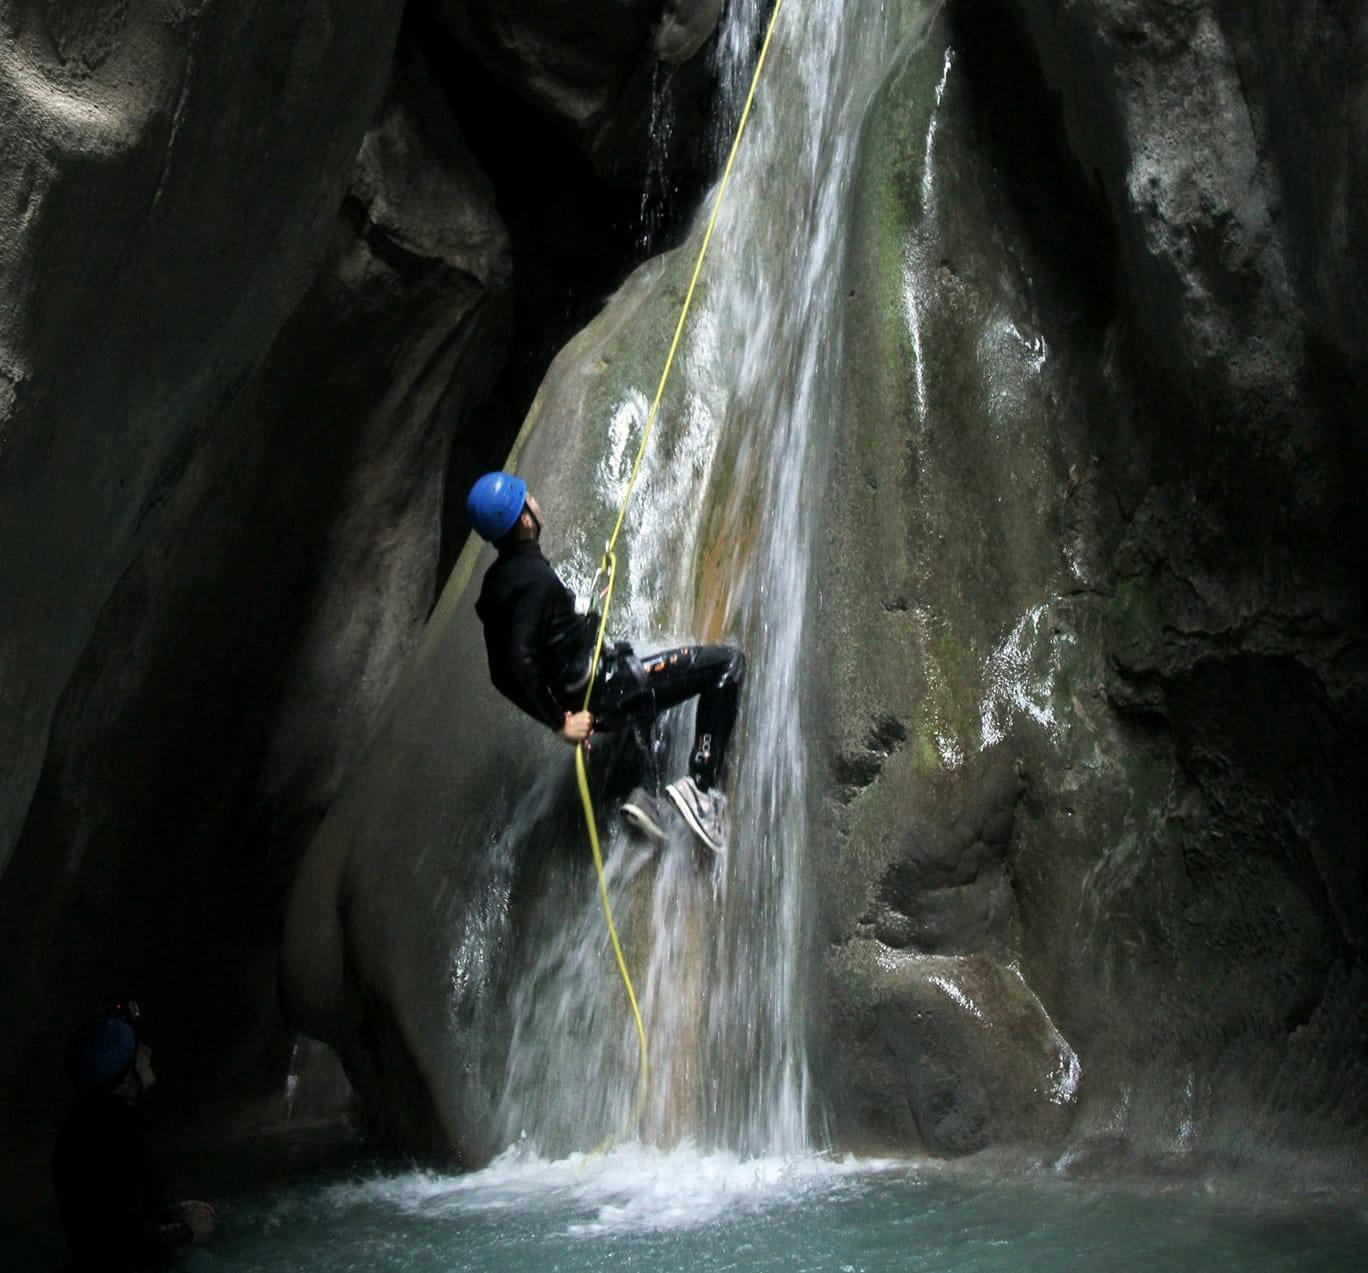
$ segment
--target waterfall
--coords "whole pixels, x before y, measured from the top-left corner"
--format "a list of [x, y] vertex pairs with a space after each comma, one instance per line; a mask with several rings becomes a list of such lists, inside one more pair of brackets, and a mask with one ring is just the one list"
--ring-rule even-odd
[[[813, 722], [803, 695], [815, 512], [822, 500], [830, 424], [837, 415], [845, 220], [863, 116], [921, 5], [912, 0], [788, 0], [713, 245], [668, 398], [626, 525], [623, 573], [611, 628], [645, 652], [684, 640], [734, 642], [748, 653], [750, 674], [732, 754], [730, 851], [718, 864], [701, 863], [684, 836], [656, 852], [615, 828], [611, 809], [602, 810], [609, 883], [642, 1003], [651, 1045], [651, 1090], [640, 1134], [664, 1146], [682, 1140], [752, 1155], [796, 1154], [820, 1139], [806, 1050], [807, 983], [817, 954], [808, 892], [810, 841], [808, 741]], [[548, 869], [528, 946], [515, 961], [509, 998], [510, 1042], [500, 1115], [506, 1141], [525, 1136], [545, 1153], [588, 1147], [629, 1117], [638, 1049], [588, 873]], [[621, 496], [659, 362], [640, 369], [609, 424], [593, 500], [606, 513]], [[725, 122], [738, 116], [768, 5], [739, 0], [731, 5], [718, 46]], [[547, 812], [574, 802], [563, 773], [541, 779], [498, 838], [581, 834]], [[596, 549], [585, 541], [558, 567], [572, 585], [587, 583]], [[688, 721], [674, 727], [670, 772], [682, 772]], [[680, 253], [696, 254], [701, 225]]]

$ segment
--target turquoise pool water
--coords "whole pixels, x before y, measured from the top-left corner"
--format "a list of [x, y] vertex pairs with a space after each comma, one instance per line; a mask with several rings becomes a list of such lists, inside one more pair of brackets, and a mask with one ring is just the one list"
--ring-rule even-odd
[[663, 1269], [828, 1271], [841, 1273], [1087, 1270], [1345, 1270], [1368, 1267], [1368, 1212], [1361, 1198], [1253, 1199], [1244, 1188], [1194, 1180], [1182, 1185], [1103, 1184], [1066, 1179], [1047, 1168], [1001, 1177], [974, 1168], [832, 1159], [751, 1160], [679, 1149], [667, 1153], [626, 1146], [598, 1159], [572, 1158], [553, 1163], [513, 1151], [484, 1171], [458, 1177], [415, 1172], [292, 1186], [258, 1197], [247, 1191], [226, 1201], [219, 1238], [183, 1263], [190, 1271], [335, 1271], [537, 1270], [541, 1273]]

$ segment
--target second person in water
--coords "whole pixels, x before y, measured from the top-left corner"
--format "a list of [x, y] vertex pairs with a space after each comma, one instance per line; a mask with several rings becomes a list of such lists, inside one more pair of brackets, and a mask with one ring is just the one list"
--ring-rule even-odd
[[[684, 646], [639, 659], [625, 641], [604, 649], [587, 711], [581, 711], [600, 620], [596, 613], [577, 614], [574, 597], [540, 551], [541, 509], [522, 479], [501, 471], [481, 476], [469, 493], [467, 507], [473, 529], [497, 548], [499, 556], [486, 573], [476, 609], [483, 626], [491, 680], [505, 697], [572, 746], [586, 741], [594, 730], [613, 731], [650, 722], [660, 713], [698, 696], [694, 736], [687, 774], [665, 785], [665, 795], [695, 836], [714, 853], [724, 852], [727, 836], [723, 784], [728, 744], [736, 721], [745, 670], [744, 655], [734, 647], [719, 645]], [[665, 838], [667, 809], [653, 792], [638, 787], [621, 807], [624, 818], [655, 840]]]

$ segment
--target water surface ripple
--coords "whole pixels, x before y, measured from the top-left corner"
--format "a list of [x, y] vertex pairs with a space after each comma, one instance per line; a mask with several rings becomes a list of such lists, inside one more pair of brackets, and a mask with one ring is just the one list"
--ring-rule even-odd
[[1304, 1199], [1274, 1205], [1252, 1201], [1232, 1184], [1186, 1182], [1171, 1188], [1102, 1186], [1057, 1177], [1047, 1169], [1005, 1179], [986, 1178], [953, 1166], [801, 1156], [744, 1159], [732, 1153], [705, 1153], [686, 1143], [669, 1152], [633, 1144], [604, 1155], [549, 1161], [515, 1146], [483, 1171], [457, 1177], [417, 1172], [352, 1182], [297, 1187], [264, 1200], [245, 1200], [229, 1212], [219, 1242], [190, 1258], [190, 1270], [393, 1270], [405, 1273], [533, 1268], [573, 1273], [612, 1269], [780, 1270], [868, 1273], [897, 1270], [969, 1273], [980, 1270], [1208, 1270], [1273, 1271], [1355, 1267], [1368, 1232], [1364, 1207]]

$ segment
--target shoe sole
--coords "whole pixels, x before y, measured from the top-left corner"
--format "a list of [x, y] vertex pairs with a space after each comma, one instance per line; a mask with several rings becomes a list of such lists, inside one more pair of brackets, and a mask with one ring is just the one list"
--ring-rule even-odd
[[665, 830], [645, 809], [635, 803], [626, 803], [621, 808], [621, 815], [626, 822], [652, 840], [658, 842], [663, 842], [667, 837]]
[[696, 838], [714, 854], [721, 855], [725, 852], [725, 845], [717, 842], [710, 836], [701, 824], [687, 802], [671, 787], [666, 787], [666, 793]]

